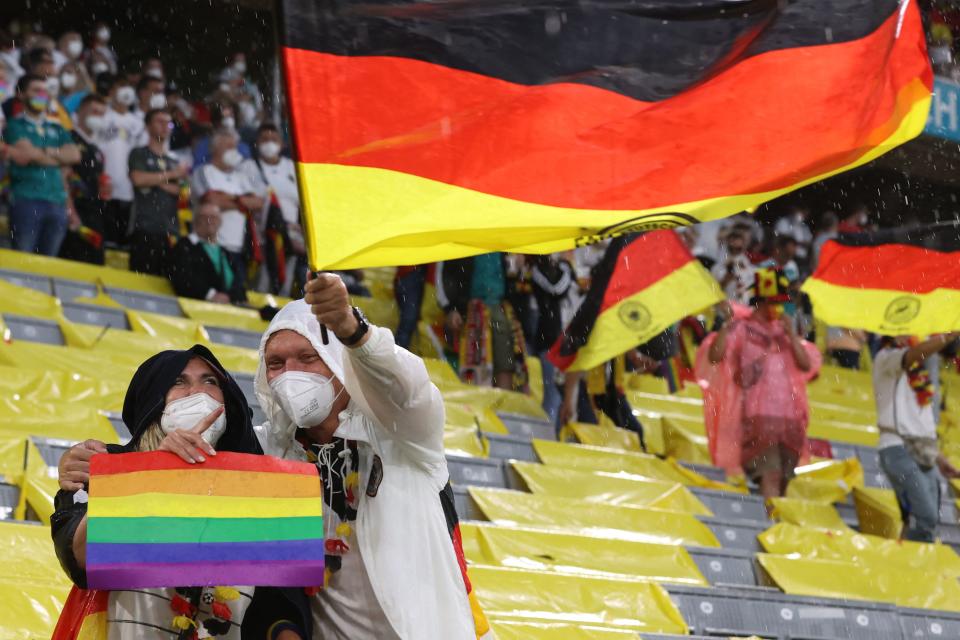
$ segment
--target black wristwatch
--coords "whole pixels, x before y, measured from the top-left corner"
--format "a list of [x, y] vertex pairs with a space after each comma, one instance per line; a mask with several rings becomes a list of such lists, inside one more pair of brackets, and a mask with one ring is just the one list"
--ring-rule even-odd
[[358, 323], [358, 328], [352, 335], [345, 337], [337, 336], [341, 343], [349, 347], [357, 344], [369, 330], [370, 326], [362, 312], [358, 307], [354, 306], [352, 309], [354, 317], [355, 317]]

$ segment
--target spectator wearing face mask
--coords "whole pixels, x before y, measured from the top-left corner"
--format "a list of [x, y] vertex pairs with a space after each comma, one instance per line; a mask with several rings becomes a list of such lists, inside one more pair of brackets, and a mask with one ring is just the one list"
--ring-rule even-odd
[[179, 224], [177, 213], [181, 182], [186, 179], [189, 170], [165, 149], [171, 127], [171, 117], [164, 109], [148, 110], [145, 120], [149, 141], [147, 145], [133, 149], [129, 157], [129, 171], [134, 190], [130, 259], [130, 270], [161, 276], [165, 276], [168, 253], [179, 234]]
[[193, 220], [193, 232], [179, 240], [169, 258], [168, 275], [177, 295], [219, 303], [244, 302], [247, 298], [241, 277], [234, 273], [226, 254], [216, 241], [222, 221], [219, 208], [211, 203], [204, 203], [199, 208]]
[[247, 263], [246, 251], [248, 240], [248, 215], [259, 214], [264, 206], [264, 198], [256, 194], [254, 187], [244, 173], [238, 170], [244, 159], [237, 147], [237, 139], [234, 133], [221, 131], [214, 134], [211, 143], [211, 159], [209, 163], [199, 166], [194, 172], [192, 179], [192, 195], [198, 203], [212, 203], [218, 206], [222, 213], [222, 222], [218, 237], [218, 243], [225, 250], [234, 273], [245, 280]]
[[[237, 136], [235, 112], [233, 106], [226, 104], [215, 104], [211, 110], [211, 123], [213, 127], [212, 133], [199, 139], [194, 148], [194, 159], [193, 166], [197, 167], [210, 162], [211, 152], [210, 148], [212, 139], [217, 133], [224, 133]], [[252, 154], [249, 146], [243, 140], [238, 140], [237, 148], [243, 159], [251, 158]]]
[[[5, 71], [6, 81], [9, 87], [15, 87], [18, 80], [25, 72], [20, 63], [20, 55], [13, 37], [7, 32], [0, 29], [0, 67]], [[14, 94], [12, 88], [5, 97], [0, 98], [0, 101], [6, 100]]]
[[[143, 75], [136, 86], [137, 102], [131, 112], [142, 120], [147, 112], [157, 109], [165, 109], [167, 105], [165, 90], [165, 82], [161, 79]], [[137, 140], [137, 146], [146, 146], [149, 141], [147, 132], [144, 128]]]
[[76, 114], [72, 137], [80, 152], [80, 162], [73, 166], [69, 180], [75, 211], [70, 221], [70, 229], [61, 248], [60, 257], [104, 265], [104, 252], [102, 244], [104, 207], [110, 196], [108, 182], [104, 181], [104, 156], [94, 140], [106, 125], [107, 104], [103, 98], [95, 94], [89, 94], [82, 100]]
[[255, 131], [262, 121], [263, 111], [263, 97], [258, 87], [248, 74], [248, 68], [245, 53], [238, 52], [233, 55], [228, 67], [222, 72], [221, 83], [226, 78], [238, 107], [237, 112], [239, 128]]
[[71, 115], [76, 112], [81, 102], [86, 96], [91, 94], [93, 88], [89, 78], [83, 66], [75, 62], [67, 62], [61, 69], [59, 75], [60, 94], [59, 99], [65, 110]]
[[106, 57], [101, 52], [94, 50], [95, 51], [90, 51], [86, 57], [86, 64], [91, 76], [95, 81], [100, 76], [111, 74], [110, 65]]
[[149, 57], [144, 62], [142, 66], [142, 74], [144, 77], [148, 77], [164, 81], [166, 77], [162, 61], [157, 57]]
[[129, 111], [136, 99], [136, 93], [125, 79], [118, 77], [113, 77], [104, 83], [109, 85], [108, 108], [105, 116], [106, 122], [103, 130], [97, 134], [95, 142], [104, 154], [105, 172], [109, 179], [112, 189], [112, 196], [106, 207], [104, 221], [104, 240], [120, 245], [126, 244], [131, 206], [134, 195], [129, 175], [128, 160], [143, 127], [143, 121]]
[[[273, 124], [263, 124], [258, 128], [256, 149], [258, 157], [244, 161], [240, 168], [265, 202], [265, 209], [262, 214], [260, 228], [275, 229], [278, 224], [283, 224], [284, 249], [286, 256], [283, 278], [272, 271], [279, 270], [279, 265], [268, 264], [265, 273], [270, 280], [269, 288], [283, 295], [288, 295], [299, 263], [305, 263], [305, 248], [303, 232], [300, 222], [300, 202], [294, 163], [290, 158], [281, 154], [282, 142], [279, 130]], [[271, 196], [275, 196], [283, 222], [270, 220]]]
[[[111, 36], [110, 28], [104, 22], [97, 22], [94, 27], [91, 38], [90, 54], [91, 58], [91, 65], [95, 64], [96, 60], [104, 62], [108, 67], [101, 72], [108, 72], [112, 74], [116, 74], [118, 70], [117, 60], [117, 55], [109, 44]], [[95, 76], [97, 71], [93, 69]]]
[[[54, 70], [53, 56], [48, 49], [36, 47], [27, 51], [22, 60], [24, 67], [28, 74], [38, 77], [46, 83], [46, 90], [48, 98], [47, 116], [68, 131], [72, 128], [72, 123], [66, 111], [57, 99], [60, 90], [59, 81]], [[12, 98], [3, 104], [4, 115], [8, 121], [21, 112], [24, 104], [20, 101]]]
[[46, 117], [49, 99], [44, 81], [38, 77], [26, 74], [18, 82], [17, 95], [23, 106], [22, 112], [7, 124], [4, 134], [11, 163], [9, 174], [13, 205], [10, 212], [10, 223], [13, 246], [18, 250], [52, 256], [57, 255], [67, 229], [67, 194], [62, 169], [80, 161], [80, 153], [67, 131]]
[[52, 51], [55, 68], [58, 73], [67, 62], [79, 62], [84, 51], [84, 47], [82, 39], [79, 33], [74, 31], [69, 31], [62, 34], [59, 39], [57, 48]]

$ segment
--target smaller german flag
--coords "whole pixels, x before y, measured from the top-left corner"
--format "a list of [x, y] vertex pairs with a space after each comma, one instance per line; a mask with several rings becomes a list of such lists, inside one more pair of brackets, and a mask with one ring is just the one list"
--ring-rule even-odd
[[550, 361], [563, 370], [581, 371], [590, 369], [652, 339], [672, 324], [686, 316], [695, 313], [724, 299], [724, 295], [715, 279], [691, 254], [672, 230], [658, 230], [639, 235], [625, 236], [612, 240], [603, 259], [593, 270], [591, 287], [576, 314], [548, 355]]
[[952, 223], [925, 227], [899, 228], [859, 234], [842, 234], [824, 245], [815, 273], [802, 288], [812, 299], [815, 315], [829, 325], [848, 328], [858, 328], [886, 335], [923, 335], [960, 330], [960, 225]]

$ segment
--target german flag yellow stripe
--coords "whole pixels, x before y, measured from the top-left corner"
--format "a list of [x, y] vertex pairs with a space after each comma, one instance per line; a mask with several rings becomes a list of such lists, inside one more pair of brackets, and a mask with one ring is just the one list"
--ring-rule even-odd
[[831, 326], [862, 329], [885, 335], [927, 335], [945, 331], [945, 326], [949, 326], [951, 331], [960, 331], [960, 290], [939, 289], [926, 293], [909, 293], [902, 291], [875, 289], [862, 289], [832, 284], [816, 278], [809, 278], [802, 288], [810, 297], [818, 317]]
[[677, 319], [706, 308], [724, 299], [724, 295], [715, 279], [696, 261], [691, 261], [636, 294], [625, 299], [601, 313], [594, 324], [589, 341], [577, 351], [577, 356], [569, 370], [574, 371], [589, 370], [624, 352], [624, 345], [640, 345], [651, 339], [667, 327], [659, 318]]

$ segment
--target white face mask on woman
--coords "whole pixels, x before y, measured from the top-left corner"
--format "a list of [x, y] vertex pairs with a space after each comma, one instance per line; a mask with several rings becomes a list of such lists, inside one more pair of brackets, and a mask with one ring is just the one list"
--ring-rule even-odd
[[[198, 393], [169, 402], [166, 406], [161, 417], [160, 424], [162, 431], [167, 434], [179, 429], [192, 429], [203, 419], [223, 405], [206, 393]], [[203, 432], [202, 438], [214, 447], [226, 429], [226, 416], [224, 411], [208, 429]]]
[[223, 153], [222, 160], [225, 165], [233, 169], [239, 166], [243, 160], [242, 154], [237, 149], [228, 149]]
[[271, 381], [269, 385], [277, 402], [290, 419], [300, 428], [308, 428], [318, 425], [328, 418], [335, 402], [344, 389], [336, 393], [332, 378], [313, 373], [296, 371], [287, 371]]

